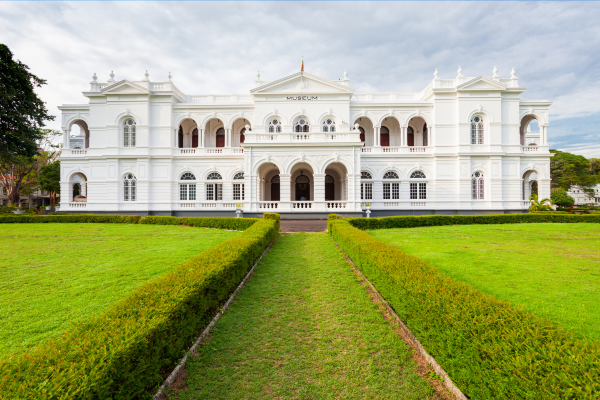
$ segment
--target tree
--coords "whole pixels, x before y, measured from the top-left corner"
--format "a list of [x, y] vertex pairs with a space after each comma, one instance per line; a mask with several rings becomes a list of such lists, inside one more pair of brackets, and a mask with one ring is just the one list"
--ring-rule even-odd
[[565, 190], [561, 188], [556, 188], [551, 190], [551, 200], [558, 206], [566, 208], [570, 207], [574, 205], [575, 201], [573, 197], [569, 196]]
[[13, 60], [13, 54], [6, 45], [0, 43], [0, 158], [6, 159], [19, 156], [26, 157], [33, 157], [37, 152], [37, 143], [41, 138], [41, 128], [45, 125], [44, 121], [54, 120], [54, 116], [48, 114], [45, 103], [34, 93], [34, 88], [43, 86], [47, 82], [28, 72], [29, 67], [18, 60]]
[[53, 138], [60, 135], [60, 132], [47, 129], [42, 129], [39, 134], [42, 139], [37, 142], [38, 153], [32, 157], [24, 156], [13, 156], [5, 158], [0, 158], [0, 183], [7, 189], [10, 205], [19, 205], [20, 197], [22, 190], [35, 184], [40, 171], [41, 167], [54, 162], [60, 153], [55, 149], [59, 146], [53, 144]]
[[41, 167], [38, 179], [38, 184], [40, 189], [48, 191], [50, 196], [50, 206], [54, 209], [56, 202], [56, 195], [60, 193], [60, 161], [57, 160], [50, 164], [45, 166]]
[[596, 183], [596, 177], [590, 174], [590, 164], [586, 158], [582, 156], [556, 150], [549, 151], [556, 154], [550, 159], [551, 167], [551, 188], [561, 188], [567, 191], [573, 186], [577, 185], [582, 188], [585, 192], [589, 194], [593, 193], [593, 187]]
[[532, 194], [529, 199], [531, 200], [531, 206], [529, 207], [529, 211], [550, 211], [552, 210], [552, 206], [554, 205], [550, 199], [545, 198], [541, 200], [538, 200], [538, 198], [537, 194]]

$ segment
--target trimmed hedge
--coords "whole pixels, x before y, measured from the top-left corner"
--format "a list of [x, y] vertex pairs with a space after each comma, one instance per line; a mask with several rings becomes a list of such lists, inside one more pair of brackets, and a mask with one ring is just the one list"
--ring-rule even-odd
[[[472, 399], [597, 399], [600, 392], [600, 344], [576, 337], [565, 329], [556, 327], [543, 318], [476, 290], [469, 285], [452, 279], [421, 260], [352, 226], [347, 220], [329, 220], [329, 233], [372, 283], [428, 351], [448, 373], [457, 386]], [[417, 226], [417, 218], [389, 218], [395, 226]], [[369, 219], [375, 223], [368, 227], [379, 226], [390, 227], [379, 221], [387, 219]], [[350, 223], [363, 227], [368, 226], [355, 219]], [[436, 218], [417, 217], [431, 224]], [[532, 222], [536, 220], [515, 218], [520, 222]], [[443, 217], [446, 225], [455, 219]], [[473, 216], [474, 221], [488, 221]]]
[[274, 213], [264, 213], [263, 216], [266, 219], [271, 219], [276, 221], [276, 229], [279, 230], [280, 228], [280, 214]]
[[14, 215], [0, 216], [0, 223], [128, 223], [135, 224], [139, 223], [141, 217], [137, 215], [104, 215], [82, 214], [76, 214], [74, 215]]
[[162, 382], [164, 376], [182, 356], [222, 303], [233, 291], [256, 260], [277, 235], [276, 222], [269, 218], [257, 221], [241, 235], [213, 247], [162, 277], [145, 284], [102, 314], [78, 325], [61, 336], [29, 352], [5, 357], [0, 363], [0, 398], [5, 399], [131, 399], [151, 396]]
[[142, 224], [169, 225], [183, 225], [197, 227], [203, 227], [236, 230], [242, 231], [251, 227], [251, 226], [260, 219], [246, 218], [218, 217], [182, 217], [160, 216], [149, 216], [144, 218], [139, 222]]
[[600, 223], [600, 215], [579, 215], [559, 214], [551, 212], [545, 212], [543, 213], [484, 215], [435, 215], [413, 216], [402, 216], [371, 218], [353, 218], [347, 219], [351, 225], [362, 230], [371, 229], [404, 228], [430, 226], [455, 225], [486, 224], [541, 223], [549, 222], [556, 223]]

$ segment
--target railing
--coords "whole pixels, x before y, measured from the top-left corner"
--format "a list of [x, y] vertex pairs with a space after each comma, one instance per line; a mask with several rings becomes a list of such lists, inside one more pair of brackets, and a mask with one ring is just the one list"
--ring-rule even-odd
[[390, 102], [402, 100], [413, 100], [420, 97], [420, 93], [379, 93], [377, 94], [354, 94], [352, 98], [353, 101], [382, 102]]
[[223, 152], [223, 148], [207, 148], [206, 151], [207, 154], [222, 154]]
[[455, 80], [453, 79], [440, 79], [439, 81], [440, 87], [454, 87], [455, 85]]
[[180, 203], [179, 206], [180, 209], [195, 209], [196, 207], [196, 203]]
[[331, 201], [326, 203], [327, 207], [327, 210], [331, 210], [346, 209], [348, 206], [347, 202], [343, 202]]
[[409, 152], [412, 153], [425, 153], [427, 148], [427, 147], [422, 146], [418, 147], [413, 146], [409, 146]]
[[400, 207], [400, 203], [398, 202], [384, 202], [384, 207], [391, 207], [395, 208]]
[[85, 155], [87, 154], [87, 150], [79, 149], [71, 149], [71, 155]]
[[292, 212], [293, 210], [304, 209], [312, 209], [313, 207], [313, 203], [308, 201], [301, 201], [299, 202], [292, 202]]
[[190, 96], [187, 96], [186, 101], [192, 103], [250, 103], [253, 101], [252, 96], [244, 95], [194, 95]]
[[400, 151], [400, 147], [393, 147], [385, 146], [387, 147], [382, 147], [382, 152], [385, 153], [399, 153]]
[[522, 205], [523, 207], [528, 209], [531, 205], [531, 201], [527, 200], [523, 200], [525, 201], [522, 201]]
[[265, 134], [267, 135], [257, 135], [258, 140], [261, 141], [276, 141], [277, 137], [277, 135]]
[[539, 147], [535, 146], [522, 146], [522, 152], [535, 152], [539, 151]]
[[277, 202], [272, 201], [270, 202], [262, 201], [264, 202], [258, 202], [258, 208], [261, 209], [278, 209], [279, 207], [279, 203]]
[[180, 154], [195, 154], [196, 152], [196, 148], [181, 148], [180, 150]]
[[165, 85], [163, 84], [153, 84], [153, 90], [163, 90], [165, 89]]
[[398, 153], [428, 153], [428, 146], [417, 146], [419, 147], [411, 146], [382, 146], [380, 147], [370, 146], [368, 147], [362, 147], [361, 150], [362, 153], [374, 153], [378, 154], [385, 153], [383, 154]]
[[327, 140], [338, 141], [343, 141], [347, 139], [347, 135], [339, 134], [327, 134], [326, 137]]
[[292, 140], [295, 141], [306, 141], [311, 140], [312, 136], [310, 136], [312, 135], [307, 133], [303, 134], [294, 133], [292, 136]]
[[411, 207], [424, 207], [426, 206], [426, 202], [411, 202]]
[[86, 203], [84, 202], [70, 202], [69, 205], [70, 208], [81, 209], [85, 209], [86, 207]]
[[361, 150], [362, 153], [370, 153], [372, 152], [372, 148], [370, 147], [362, 147]]
[[232, 151], [235, 154], [243, 154], [244, 150], [243, 148], [233, 148]]

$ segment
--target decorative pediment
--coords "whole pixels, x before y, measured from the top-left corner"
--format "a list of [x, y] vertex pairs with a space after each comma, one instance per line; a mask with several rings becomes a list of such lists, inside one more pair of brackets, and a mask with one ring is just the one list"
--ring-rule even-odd
[[457, 90], [471, 91], [474, 90], [476, 91], [503, 90], [507, 89], [507, 85], [505, 85], [488, 77], [483, 76], [479, 76], [461, 84], [457, 86]]
[[101, 90], [102, 94], [150, 94], [150, 91], [148, 89], [127, 80], [122, 80], [115, 83]]
[[305, 72], [302, 74], [299, 72], [278, 80], [270, 82], [251, 90], [251, 94], [284, 94], [297, 95], [302, 93], [302, 95], [319, 94], [330, 94], [334, 93], [347, 94], [352, 94], [354, 90], [342, 84], [319, 77]]

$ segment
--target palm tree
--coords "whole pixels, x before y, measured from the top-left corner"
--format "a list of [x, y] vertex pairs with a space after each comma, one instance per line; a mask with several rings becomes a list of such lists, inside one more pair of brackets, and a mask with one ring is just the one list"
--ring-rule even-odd
[[538, 195], [536, 194], [531, 194], [529, 198], [531, 202], [529, 209], [530, 213], [532, 211], [552, 211], [553, 209], [554, 204], [551, 199], [545, 198], [541, 200], [538, 200]]

